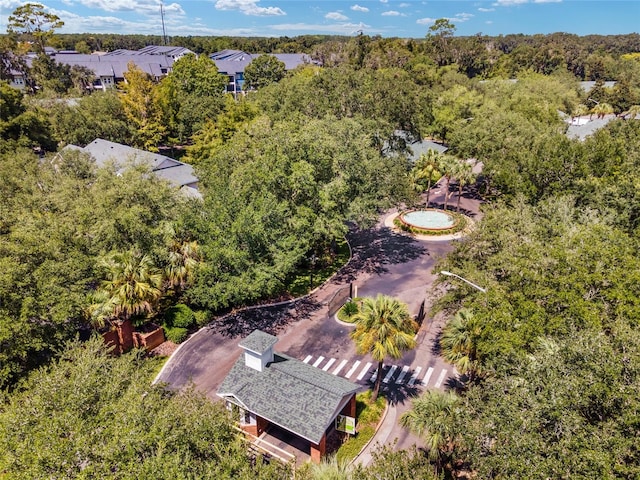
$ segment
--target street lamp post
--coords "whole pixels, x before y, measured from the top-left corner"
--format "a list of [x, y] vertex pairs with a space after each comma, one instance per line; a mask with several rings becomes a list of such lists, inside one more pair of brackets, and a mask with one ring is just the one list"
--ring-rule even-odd
[[440, 274], [447, 276], [451, 276], [456, 278], [466, 283], [476, 289], [486, 294], [488, 289], [484, 288], [483, 288], [472, 282], [454, 273], [447, 271], [440, 271]]

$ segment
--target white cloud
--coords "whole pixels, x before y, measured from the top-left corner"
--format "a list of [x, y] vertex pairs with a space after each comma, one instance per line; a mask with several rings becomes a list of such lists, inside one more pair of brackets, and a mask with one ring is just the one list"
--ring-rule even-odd
[[478, 8], [478, 11], [483, 12], [491, 12], [495, 11], [495, 8], [485, 8], [482, 7]]
[[380, 0], [380, 2], [384, 4], [388, 3], [388, 0]]
[[435, 18], [431, 18], [427, 17], [426, 18], [422, 18], [417, 20], [416, 23], [422, 25], [427, 25], [435, 23], [436, 19]]
[[216, 0], [215, 8], [219, 10], [237, 10], [246, 15], [257, 16], [274, 16], [287, 15], [284, 11], [278, 7], [262, 7], [257, 5], [260, 0]]
[[489, 20], [485, 22], [485, 23], [489, 25], [493, 24], [493, 21]]
[[454, 22], [462, 23], [467, 21], [474, 17], [474, 15], [472, 14], [466, 13], [462, 12], [464, 13], [459, 13], [448, 19]]
[[383, 16], [399, 16], [401, 15], [400, 12], [394, 11], [386, 11], [381, 14]]
[[496, 6], [511, 6], [524, 4], [529, 3], [559, 3], [563, 0], [497, 0], [491, 5]]
[[358, 31], [370, 30], [371, 26], [363, 23], [347, 23], [325, 24], [320, 25], [316, 24], [297, 23], [295, 24], [284, 24], [272, 25], [269, 27], [276, 31], [295, 31], [304, 32], [315, 31], [347, 35], [351, 35]]
[[408, 3], [402, 3], [397, 6], [400, 8], [406, 8], [410, 6], [410, 4]]
[[361, 6], [357, 4], [350, 7], [351, 10], [361, 12], [369, 12], [369, 9], [366, 7]]
[[521, 4], [528, 3], [529, 0], [497, 0], [496, 2], [491, 5], [496, 6], [508, 6], [517, 5]]
[[348, 17], [339, 12], [330, 12], [325, 15], [325, 19], [326, 18], [330, 20], [343, 21], [348, 19]]
[[[160, 11], [161, 0], [75, 0], [75, 3], [81, 4], [87, 7], [102, 10], [108, 12], [134, 12], [144, 14], [156, 13]], [[164, 11], [182, 14], [185, 13], [180, 4], [176, 3], [172, 3], [164, 6]], [[72, 2], [63, 2], [67, 4], [72, 4]]]
[[12, 11], [17, 7], [24, 3], [26, 3], [20, 0], [0, 0], [0, 10], [2, 10], [4, 15], [4, 13], [9, 11], [10, 10]]

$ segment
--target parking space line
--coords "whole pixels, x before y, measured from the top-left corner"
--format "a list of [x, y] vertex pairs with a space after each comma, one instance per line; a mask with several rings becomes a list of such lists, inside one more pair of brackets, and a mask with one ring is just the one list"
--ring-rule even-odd
[[303, 363], [308, 364], [309, 362], [313, 357], [312, 355], [308, 355], [303, 361]]
[[315, 367], [319, 367], [317, 366], [323, 361], [325, 357], [321, 356], [314, 362], [313, 366]]

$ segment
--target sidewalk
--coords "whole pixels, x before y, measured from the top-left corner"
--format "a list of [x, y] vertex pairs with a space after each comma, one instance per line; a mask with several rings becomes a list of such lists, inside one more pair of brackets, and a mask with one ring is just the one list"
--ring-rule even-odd
[[377, 430], [371, 440], [355, 458], [351, 463], [353, 465], [358, 464], [365, 467], [371, 463], [373, 456], [373, 452], [386, 443], [395, 427], [398, 413], [396, 404], [388, 401], [384, 416]]

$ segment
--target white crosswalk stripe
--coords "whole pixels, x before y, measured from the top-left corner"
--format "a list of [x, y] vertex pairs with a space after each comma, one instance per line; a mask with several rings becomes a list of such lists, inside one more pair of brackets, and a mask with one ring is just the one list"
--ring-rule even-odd
[[447, 372], [447, 370], [445, 369], [443, 369], [438, 378], [435, 384], [435, 388], [440, 388], [441, 385], [446, 376]]
[[335, 358], [331, 358], [327, 363], [322, 369], [324, 372], [328, 371], [331, 366], [335, 363], [336, 359]]
[[427, 370], [427, 371], [424, 378], [423, 377], [422, 384], [426, 386], [427, 386], [430, 379], [433, 373], [434, 369], [433, 367], [429, 367]]
[[415, 370], [408, 383], [409, 386], [413, 386], [417, 379], [422, 369], [419, 365]]
[[[392, 383], [399, 384], [405, 383], [409, 386], [420, 385], [428, 386], [434, 375], [435, 371], [434, 367], [427, 367], [422, 381], [418, 380], [422, 371], [422, 367], [418, 366], [412, 371], [410, 366], [391, 365], [383, 369], [384, 376], [382, 382], [386, 384]], [[357, 375], [353, 381], [361, 381], [366, 378], [373, 364], [372, 362], [364, 362], [356, 359], [343, 376], [349, 380], [360, 369]], [[322, 370], [337, 376], [343, 372], [349, 363], [349, 360], [343, 359], [329, 358], [322, 368]], [[308, 355], [304, 358], [303, 363], [307, 364], [311, 364], [318, 369], [325, 360], [325, 356], [319, 356], [313, 362], [314, 355]], [[442, 368], [432, 388], [440, 388], [447, 377], [448, 370]], [[377, 378], [377, 369], [376, 367], [368, 381], [375, 382]], [[400, 371], [396, 379], [392, 379], [399, 369]], [[454, 368], [453, 375], [457, 373]]]
[[390, 380], [395, 372], [397, 368], [397, 366], [396, 365], [392, 365], [387, 374], [383, 379], [383, 383], [387, 384]]
[[362, 380], [362, 379], [366, 374], [371, 366], [372, 366], [372, 363], [368, 362], [357, 377], [357, 381]]
[[347, 363], [347, 360], [342, 360], [341, 362], [332, 373], [334, 375], [338, 375], [339, 373], [344, 367]]
[[350, 378], [356, 370], [361, 363], [361, 361], [357, 360], [350, 369], [345, 376], [346, 378]]
[[397, 384], [401, 384], [402, 383], [404, 378], [408, 372], [410, 367], [406, 365], [404, 365], [396, 381]]

